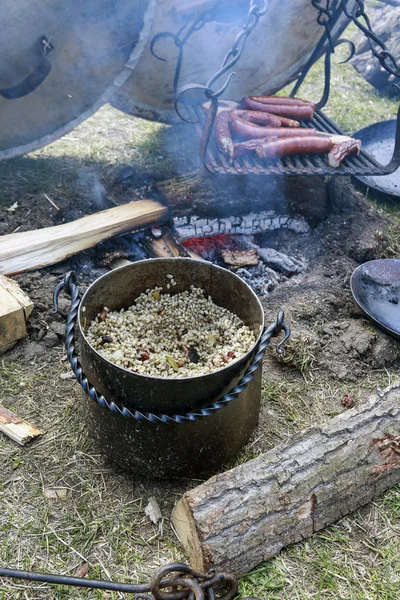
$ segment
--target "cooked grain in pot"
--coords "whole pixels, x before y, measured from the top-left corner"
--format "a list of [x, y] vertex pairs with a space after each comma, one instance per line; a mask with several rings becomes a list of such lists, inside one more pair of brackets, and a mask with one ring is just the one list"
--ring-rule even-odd
[[[131, 307], [117, 311], [110, 311], [106, 306], [91, 324], [86, 335], [89, 342], [101, 355], [117, 365], [144, 375], [176, 378], [203, 375], [224, 367], [232, 361], [241, 357], [248, 352], [256, 340], [253, 332], [242, 322], [240, 318], [226, 309], [215, 304], [210, 296], [206, 297], [203, 289], [191, 286], [190, 290], [179, 294], [162, 293], [162, 287], [147, 290], [139, 296]], [[173, 276], [169, 276], [167, 288], [176, 285]]]

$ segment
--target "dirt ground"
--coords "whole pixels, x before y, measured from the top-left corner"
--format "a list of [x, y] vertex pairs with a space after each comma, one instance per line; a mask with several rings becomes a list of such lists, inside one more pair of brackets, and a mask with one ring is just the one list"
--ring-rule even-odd
[[[1, 471], [0, 480], [0, 564], [12, 567], [70, 574], [88, 562], [90, 577], [134, 582], [147, 580], [157, 567], [173, 560], [185, 560], [185, 555], [170, 526], [169, 517], [175, 501], [197, 481], [159, 482], [136, 481], [133, 476], [122, 472], [95, 451], [77, 410], [82, 397], [78, 386], [71, 378], [63, 344], [65, 316], [69, 305], [67, 298], [60, 299], [61, 316], [53, 313], [52, 292], [67, 270], [76, 269], [81, 291], [106, 270], [101, 263], [102, 249], [95, 249], [48, 268], [19, 275], [15, 278], [35, 303], [26, 339], [0, 358], [0, 402], [44, 430], [43, 438], [22, 449], [1, 435], [0, 440]], [[341, 401], [346, 394], [353, 394], [357, 404], [398, 377], [400, 363], [399, 344], [367, 321], [350, 294], [349, 280], [352, 272], [359, 263], [375, 258], [398, 255], [399, 226], [397, 207], [384, 200], [367, 201], [365, 189], [358, 189], [347, 177], [329, 182], [329, 209], [326, 219], [304, 236], [291, 232], [263, 235], [259, 241], [306, 262], [307, 270], [283, 283], [262, 300], [268, 321], [273, 321], [281, 308], [293, 332], [284, 360], [278, 360], [272, 347], [264, 361], [263, 402], [259, 427], [233, 464], [244, 462], [303, 428], [324, 421], [344, 410]], [[148, 195], [158, 198], [157, 181], [190, 171], [196, 164], [195, 154], [186, 155], [184, 165], [175, 158], [180, 154], [179, 142], [171, 154], [165, 152], [180, 137], [162, 126], [137, 121], [107, 107], [61, 141], [28, 157], [0, 164], [0, 235], [66, 222], [102, 208]], [[397, 600], [400, 596], [400, 490], [395, 488], [370, 505], [313, 538], [286, 551], [245, 578], [241, 585], [241, 594], [289, 600], [314, 598], [356, 600]], [[53, 598], [120, 598], [118, 594], [72, 590], [4, 580], [0, 584], [0, 600], [43, 600]], [[143, 510], [152, 495], [158, 500], [164, 520], [153, 526]]]

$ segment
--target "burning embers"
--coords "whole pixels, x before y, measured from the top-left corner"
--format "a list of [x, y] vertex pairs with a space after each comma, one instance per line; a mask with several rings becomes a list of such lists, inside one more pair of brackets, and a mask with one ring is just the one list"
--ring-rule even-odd
[[271, 248], [262, 248], [256, 244], [254, 236], [246, 235], [218, 234], [214, 236], [199, 238], [191, 238], [182, 242], [182, 246], [190, 252], [196, 254], [200, 257], [233, 270], [259, 295], [263, 295], [271, 291], [280, 283], [290, 277], [300, 273], [304, 270], [305, 266], [302, 262], [279, 252]]
[[[107, 251], [102, 260], [103, 265], [112, 268], [128, 264], [128, 258], [134, 261], [149, 258], [190, 257], [206, 260], [232, 270], [244, 280], [258, 295], [263, 295], [275, 289], [278, 284], [303, 271], [305, 267], [303, 262], [269, 247], [263, 247], [263, 242], [258, 240], [265, 229], [257, 224], [264, 222], [263, 215], [249, 215], [245, 217], [228, 217], [224, 219], [191, 219], [190, 225], [186, 219], [176, 219], [180, 222], [185, 221], [185, 227], [172, 230], [168, 226], [154, 227], [145, 231], [128, 236], [124, 241], [124, 248], [122, 252], [113, 248]], [[303, 233], [309, 230], [305, 222], [284, 217], [269, 218], [269, 228], [280, 229], [280, 222], [296, 231]], [[212, 234], [213, 229], [218, 231], [221, 227], [221, 221], [232, 223], [230, 229], [237, 229], [241, 233], [220, 233]], [[199, 234], [186, 238], [180, 234], [182, 230], [198, 232]]]

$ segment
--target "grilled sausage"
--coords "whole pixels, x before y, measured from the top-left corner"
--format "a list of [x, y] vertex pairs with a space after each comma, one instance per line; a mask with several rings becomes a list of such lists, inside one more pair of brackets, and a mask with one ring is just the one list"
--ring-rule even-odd
[[234, 118], [238, 117], [245, 120], [255, 124], [263, 126], [280, 127], [282, 126], [281, 117], [270, 114], [266, 112], [245, 110], [235, 110], [230, 113], [231, 117], [231, 122]]
[[277, 104], [268, 104], [252, 100], [248, 97], [243, 99], [243, 104], [244, 108], [251, 110], [266, 112], [291, 119], [312, 120], [315, 112], [311, 105], [299, 105]]
[[253, 123], [264, 126], [267, 125], [274, 127], [289, 127], [296, 128], [300, 127], [300, 123], [297, 121], [292, 119], [288, 119], [277, 115], [273, 115], [266, 112], [261, 111], [243, 110], [236, 110], [231, 113], [232, 118], [237, 116], [250, 122]]
[[307, 137], [319, 135], [314, 128], [301, 128], [295, 129], [282, 127], [278, 128], [266, 127], [262, 127], [244, 120], [239, 117], [235, 117], [231, 122], [231, 132], [239, 139], [244, 140], [259, 139], [276, 136], [280, 138], [283, 137]]
[[243, 156], [253, 153], [260, 144], [266, 143], [277, 140], [283, 138], [279, 138], [276, 136], [269, 137], [258, 139], [253, 139], [249, 140], [239, 143], [234, 143], [234, 154], [233, 156], [234, 160]]
[[346, 157], [352, 154], [358, 155], [361, 149], [361, 140], [352, 138], [339, 143], [334, 143], [332, 148], [328, 155], [328, 159], [330, 166], [334, 168], [338, 168]]
[[259, 158], [266, 159], [273, 159], [298, 155], [321, 154], [326, 154], [332, 149], [333, 143], [330, 137], [314, 136], [312, 137], [296, 137], [281, 139], [259, 143], [256, 148], [256, 153]]
[[312, 107], [315, 112], [316, 108], [316, 105], [310, 101], [297, 98], [284, 97], [274, 96], [249, 96], [250, 99], [254, 101], [263, 103], [268, 104], [275, 104], [298, 105], [307, 105]]
[[215, 138], [219, 149], [226, 157], [229, 163], [231, 163], [233, 159], [234, 148], [229, 126], [230, 120], [230, 116], [228, 112], [222, 112], [217, 115], [215, 121], [214, 130]]

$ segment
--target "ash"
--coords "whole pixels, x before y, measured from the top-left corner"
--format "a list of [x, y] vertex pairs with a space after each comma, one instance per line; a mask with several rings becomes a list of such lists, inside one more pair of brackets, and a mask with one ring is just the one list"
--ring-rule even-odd
[[260, 263], [256, 266], [250, 266], [245, 268], [241, 268], [236, 271], [236, 274], [240, 276], [253, 290], [258, 296], [263, 296], [273, 291], [279, 284], [288, 279], [286, 276], [278, 273], [264, 264]]
[[271, 292], [280, 284], [292, 277], [301, 273], [305, 270], [306, 266], [304, 262], [277, 251], [271, 248], [261, 248], [254, 243], [248, 240], [246, 236], [243, 236], [242, 244], [248, 247], [256, 248], [260, 263], [256, 266], [249, 266], [240, 268], [236, 270], [232, 269], [238, 275], [250, 286], [257, 295], [262, 296]]

